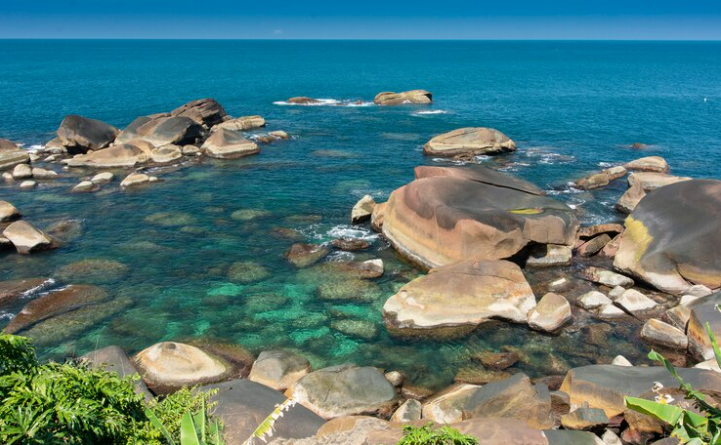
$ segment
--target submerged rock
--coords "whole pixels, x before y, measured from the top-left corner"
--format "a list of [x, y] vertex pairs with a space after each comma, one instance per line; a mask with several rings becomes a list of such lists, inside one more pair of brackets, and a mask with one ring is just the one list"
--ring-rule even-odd
[[341, 320], [334, 320], [331, 324], [331, 328], [336, 331], [340, 332], [349, 336], [359, 338], [365, 340], [372, 340], [377, 337], [379, 331], [377, 326], [374, 322], [363, 320], [343, 319]]
[[516, 144], [504, 134], [497, 130], [489, 128], [480, 127], [476, 128], [463, 128], [433, 137], [428, 143], [424, 145], [424, 153], [428, 155], [447, 157], [451, 157], [459, 155], [491, 155], [516, 151]]
[[301, 404], [325, 419], [330, 419], [343, 416], [365, 414], [389, 413], [396, 401], [396, 394], [392, 385], [387, 381], [382, 373], [373, 367], [361, 367], [351, 364], [346, 364], [322, 369], [311, 373], [297, 381], [293, 387], [286, 392], [287, 396], [293, 398]]
[[311, 366], [308, 360], [293, 353], [281, 350], [263, 351], [254, 363], [249, 376], [249, 380], [259, 383], [280, 391], [286, 390], [311, 371]]
[[362, 250], [366, 249], [370, 247], [370, 243], [362, 239], [346, 238], [340, 238], [332, 241], [331, 244], [335, 247], [341, 250], [348, 251], [353, 251]]
[[57, 131], [57, 135], [62, 145], [67, 148], [68, 152], [72, 154], [77, 153], [84, 153], [90, 150], [98, 150], [110, 145], [119, 133], [118, 129], [104, 122], [98, 120], [86, 118], [78, 115], [68, 115], [63, 120]]
[[536, 305], [535, 297], [520, 268], [513, 263], [506, 261], [463, 261], [455, 264], [431, 270], [428, 275], [415, 279], [401, 288], [397, 293], [387, 300], [383, 308], [383, 314], [386, 326], [390, 330], [417, 334], [448, 330], [468, 331], [492, 318], [497, 318], [519, 323], [526, 323], [527, 313]]
[[268, 269], [261, 265], [251, 261], [245, 261], [241, 262], [236, 262], [231, 265], [228, 274], [228, 279], [233, 282], [240, 283], [250, 283], [264, 280], [270, 277], [271, 273]]
[[380, 105], [390, 105], [413, 104], [430, 104], [432, 101], [432, 94], [425, 90], [413, 90], [399, 93], [389, 92], [382, 92], [377, 94], [374, 99], [374, 103]]
[[4, 229], [2, 235], [10, 241], [15, 247], [18, 253], [23, 254], [27, 254], [40, 250], [51, 249], [58, 246], [53, 244], [52, 240], [42, 231], [34, 227], [28, 222], [22, 220], [13, 222]]
[[286, 253], [287, 260], [297, 267], [304, 268], [316, 263], [328, 255], [329, 251], [325, 246], [321, 245], [296, 243]]
[[496, 352], [484, 351], [473, 356], [473, 359], [479, 361], [485, 368], [496, 371], [501, 371], [506, 369], [515, 364], [519, 359], [517, 352]]
[[674, 294], [681, 294], [695, 284], [702, 284], [710, 288], [721, 287], [721, 251], [717, 248], [721, 242], [721, 181], [709, 180], [691, 180], [663, 187], [655, 191], [642, 200], [625, 222], [626, 230], [623, 235], [614, 262], [614, 267], [641, 279], [662, 291]]
[[126, 276], [130, 270], [128, 266], [115, 260], [101, 259], [97, 259], [91, 258], [77, 261], [62, 267], [54, 274], [60, 279], [67, 282], [79, 282], [93, 284], [97, 284], [114, 282], [119, 280]]
[[0, 308], [12, 304], [21, 297], [42, 287], [49, 283], [46, 278], [31, 278], [29, 279], [21, 279], [6, 281], [0, 281]]
[[261, 151], [254, 142], [247, 139], [240, 133], [224, 129], [220, 129], [212, 134], [203, 144], [202, 147], [208, 156], [221, 159], [237, 159], [245, 156], [257, 154]]
[[475, 180], [446, 176], [422, 177], [394, 191], [385, 205], [383, 212], [383, 234], [401, 254], [427, 268], [442, 266], [470, 258], [488, 260], [510, 258], [530, 243], [565, 245], [573, 245], [579, 224], [573, 211], [563, 203], [520, 189], [526, 188], [524, 181], [495, 172], [487, 174], [489, 170], [479, 167], [473, 170]]

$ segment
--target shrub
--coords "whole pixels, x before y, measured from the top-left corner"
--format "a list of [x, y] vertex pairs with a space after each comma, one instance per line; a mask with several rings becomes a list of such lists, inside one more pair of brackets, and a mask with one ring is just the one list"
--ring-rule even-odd
[[438, 429], [433, 429], [433, 424], [429, 423], [420, 427], [404, 426], [404, 437], [399, 441], [397, 445], [478, 445], [479, 441], [474, 437], [465, 435], [454, 429], [447, 426], [442, 427]]

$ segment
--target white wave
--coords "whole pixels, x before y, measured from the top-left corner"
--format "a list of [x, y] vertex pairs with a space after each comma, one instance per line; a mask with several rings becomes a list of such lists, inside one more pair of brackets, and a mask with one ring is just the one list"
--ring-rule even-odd
[[14, 314], [11, 313], [4, 310], [1, 310], [0, 313], [0, 320], [11, 320], [13, 317], [14, 319]]
[[34, 144], [26, 149], [32, 152], [36, 152], [41, 151], [45, 149], [45, 145], [39, 144]]
[[466, 161], [454, 159], [446, 158], [433, 158], [432, 160], [433, 162], [442, 163], [449, 163], [454, 165], [461, 166], [465, 165], [468, 163]]
[[352, 261], [356, 258], [354, 254], [346, 251], [336, 250], [329, 254], [327, 258], [327, 262], [347, 262]]
[[290, 103], [286, 101], [279, 101], [273, 102], [274, 105], [287, 106], [335, 106], [358, 107], [364, 107], [376, 105], [372, 102], [369, 102], [356, 100], [344, 99], [341, 100], [324, 98], [319, 98], [314, 100], [316, 101], [309, 103]]
[[47, 289], [53, 286], [56, 282], [53, 278], [49, 278], [41, 284], [22, 293], [20, 298], [28, 298], [36, 295], [37, 294], [44, 295], [48, 293]]
[[417, 111], [411, 114], [414, 116], [422, 116], [431, 115], [444, 114], [448, 114], [448, 111], [439, 109], [437, 110], [427, 110]]
[[366, 228], [362, 227], [346, 225], [338, 225], [331, 228], [326, 234], [327, 237], [336, 238], [350, 238], [361, 239], [370, 242], [375, 240], [379, 237], [376, 233]]

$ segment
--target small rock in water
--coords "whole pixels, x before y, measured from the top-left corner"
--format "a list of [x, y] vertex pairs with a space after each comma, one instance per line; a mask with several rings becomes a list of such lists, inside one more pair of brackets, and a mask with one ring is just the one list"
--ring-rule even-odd
[[658, 304], [640, 292], [634, 289], [628, 289], [614, 302], [618, 305], [630, 313], [635, 314], [639, 312], [652, 309]]
[[3, 180], [8, 183], [15, 181], [11, 173], [7, 172], [4, 172], [2, 175]]
[[354, 251], [367, 249], [371, 245], [366, 241], [361, 239], [347, 238], [341, 238], [337, 239], [334, 239], [331, 243], [333, 246], [341, 250], [348, 251]]
[[132, 173], [126, 177], [120, 184], [121, 188], [128, 188], [138, 186], [149, 182], [150, 179], [149, 176], [141, 173]]
[[14, 179], [23, 179], [32, 178], [32, 171], [31, 167], [27, 164], [18, 164], [13, 170], [12, 175]]
[[682, 331], [658, 319], [649, 319], [644, 325], [641, 331], [641, 338], [652, 344], [661, 346], [672, 349], [686, 350], [688, 346], [688, 339]]
[[186, 145], [182, 147], [181, 152], [183, 155], [190, 156], [195, 155], [199, 155], [201, 152], [200, 148], [194, 145]]
[[36, 179], [54, 179], [58, 177], [58, 174], [54, 171], [46, 169], [40, 168], [33, 168], [32, 171], [32, 176]]
[[103, 173], [96, 174], [90, 181], [94, 184], [100, 185], [109, 183], [114, 179], [114, 175], [112, 173], [108, 172], [101, 172]]
[[270, 137], [271, 136], [277, 139], [288, 140], [290, 137], [287, 132], [280, 130], [276, 130], [278, 131], [272, 131], [268, 133]]
[[570, 247], [562, 245], [547, 244], [545, 245], [539, 245], [531, 254], [526, 262], [526, 266], [531, 268], [554, 267], [570, 265], [572, 260], [572, 250]]
[[358, 201], [354, 206], [352, 210], [351, 220], [352, 224], [357, 224], [368, 220], [371, 216], [376, 203], [370, 195], [366, 195]]
[[601, 307], [597, 314], [600, 318], [607, 319], [611, 319], [623, 317], [627, 315], [623, 310], [612, 304], [608, 304]]
[[587, 310], [591, 310], [599, 308], [608, 305], [612, 305], [612, 301], [602, 293], [597, 291], [591, 291], [581, 296], [577, 301], [577, 305]]
[[31, 189], [37, 186], [37, 185], [36, 181], [30, 180], [26, 180], [21, 183], [20, 186], [21, 189]]
[[621, 286], [627, 288], [628, 288], [634, 285], [634, 281], [630, 278], [620, 274], [607, 270], [595, 267], [588, 267], [581, 272], [581, 277], [589, 281], [605, 285], [611, 287]]
[[625, 164], [626, 169], [636, 171], [643, 171], [665, 173], [668, 171], [669, 167], [667, 161], [663, 158], [659, 156], [650, 156], [648, 157], [640, 158]]
[[517, 352], [501, 352], [497, 353], [488, 351], [484, 351], [473, 356], [473, 360], [479, 361], [486, 368], [495, 371], [502, 371], [515, 364], [519, 359]]
[[43, 232], [37, 229], [27, 222], [22, 221], [16, 221], [7, 226], [2, 233], [4, 237], [8, 239], [15, 247], [18, 253], [23, 254], [27, 254], [34, 251], [46, 249], [54, 247], [51, 239]]
[[621, 355], [617, 355], [613, 360], [611, 364], [613, 365], [620, 366], [633, 366], [633, 364], [623, 356]]
[[364, 340], [371, 340], [377, 337], [379, 331], [375, 323], [370, 321], [362, 320], [342, 319], [344, 320], [334, 320], [331, 324], [331, 328], [334, 330], [352, 337], [360, 338]]
[[328, 255], [329, 251], [325, 246], [321, 245], [296, 243], [286, 253], [286, 257], [294, 266], [301, 268], [307, 267], [319, 261]]
[[473, 366], [469, 367], [460, 368], [454, 377], [454, 382], [478, 385], [484, 385], [492, 382], [496, 382], [508, 379], [512, 375], [508, 372], [502, 371], [493, 371], [485, 369], [480, 366]]
[[578, 254], [582, 257], [589, 257], [594, 255], [603, 249], [611, 240], [610, 236], [605, 233], [595, 237], [581, 245], [578, 249]]
[[95, 190], [97, 186], [93, 182], [89, 181], [83, 181], [73, 187], [72, 192], [76, 193], [91, 192]]
[[528, 314], [528, 324], [533, 329], [549, 332], [554, 332], [573, 319], [570, 305], [566, 299], [562, 296], [554, 293], [548, 293], [542, 297], [536, 306]]
[[9, 222], [18, 219], [22, 216], [20, 212], [10, 203], [6, 201], [0, 201], [0, 222]]

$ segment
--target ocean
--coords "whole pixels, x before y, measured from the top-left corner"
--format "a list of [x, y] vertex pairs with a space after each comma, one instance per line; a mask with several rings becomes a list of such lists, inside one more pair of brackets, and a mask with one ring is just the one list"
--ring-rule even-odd
[[[0, 40], [0, 136], [36, 148], [51, 139], [65, 114], [81, 114], [123, 128], [137, 116], [167, 111], [196, 98], [213, 97], [233, 116], [262, 114], [268, 123], [264, 131], [285, 130], [293, 139], [264, 146], [260, 155], [235, 161], [211, 161], [155, 171], [164, 182], [128, 193], [111, 186], [96, 194], [70, 194], [78, 178], [46, 182], [30, 192], [0, 182], [0, 199], [12, 202], [29, 220], [42, 228], [64, 218], [81, 222], [82, 233], [56, 250], [27, 256], [0, 253], [0, 280], [42, 276], [55, 279], [54, 288], [79, 282], [98, 285], [128, 303], [81, 320], [71, 320], [38, 337], [41, 355], [58, 359], [116, 343], [132, 354], [158, 341], [210, 339], [240, 344], [256, 353], [271, 348], [288, 348], [308, 357], [315, 367], [351, 362], [404, 371], [412, 381], [434, 388], [450, 383], [458, 370], [470, 366], [474, 353], [511, 346], [521, 348], [530, 358], [518, 366], [531, 375], [549, 374], [548, 363], [556, 360], [567, 366], [578, 366], [620, 354], [641, 362], [647, 347], [635, 341], [640, 324], [613, 324], [607, 345], [588, 344], [583, 328], [555, 338], [529, 331], [526, 327], [494, 322], [465, 338], [444, 340], [392, 338], [382, 325], [381, 309], [386, 299], [420, 272], [394, 254], [392, 248], [366, 225], [350, 226], [350, 209], [366, 193], [380, 202], [411, 179], [416, 165], [448, 165], [452, 162], [423, 156], [422, 145], [433, 136], [459, 127], [484, 126], [501, 130], [518, 144], [518, 152], [476, 162], [527, 179], [578, 209], [583, 224], [623, 220], [612, 205], [625, 188], [623, 179], [600, 191], [581, 192], [568, 184], [590, 172], [645, 156], [664, 156], [675, 175], [721, 179], [721, 42], [428, 41], [126, 41]], [[339, 236], [358, 236], [374, 243], [370, 250], [354, 254], [333, 251], [328, 260], [383, 258], [387, 270], [382, 278], [364, 283], [340, 281], [324, 268], [295, 269], [282, 256], [293, 241], [279, 235], [279, 228], [295, 230], [305, 242], [327, 242]], [[435, 102], [429, 106], [378, 107], [371, 102], [378, 91], [431, 90]], [[263, 267], [262, 280], [231, 280], [227, 275], [234, 262]], [[86, 259], [114, 260], [125, 266], [100, 273], [91, 266], [69, 274], [65, 266]], [[283, 102], [294, 95], [326, 99], [321, 106], [293, 106]], [[0, 327], [22, 307], [22, 303], [0, 311]], [[257, 210], [253, 219], [230, 216], [238, 210]], [[641, 150], [630, 148], [634, 142], [647, 145]]]

